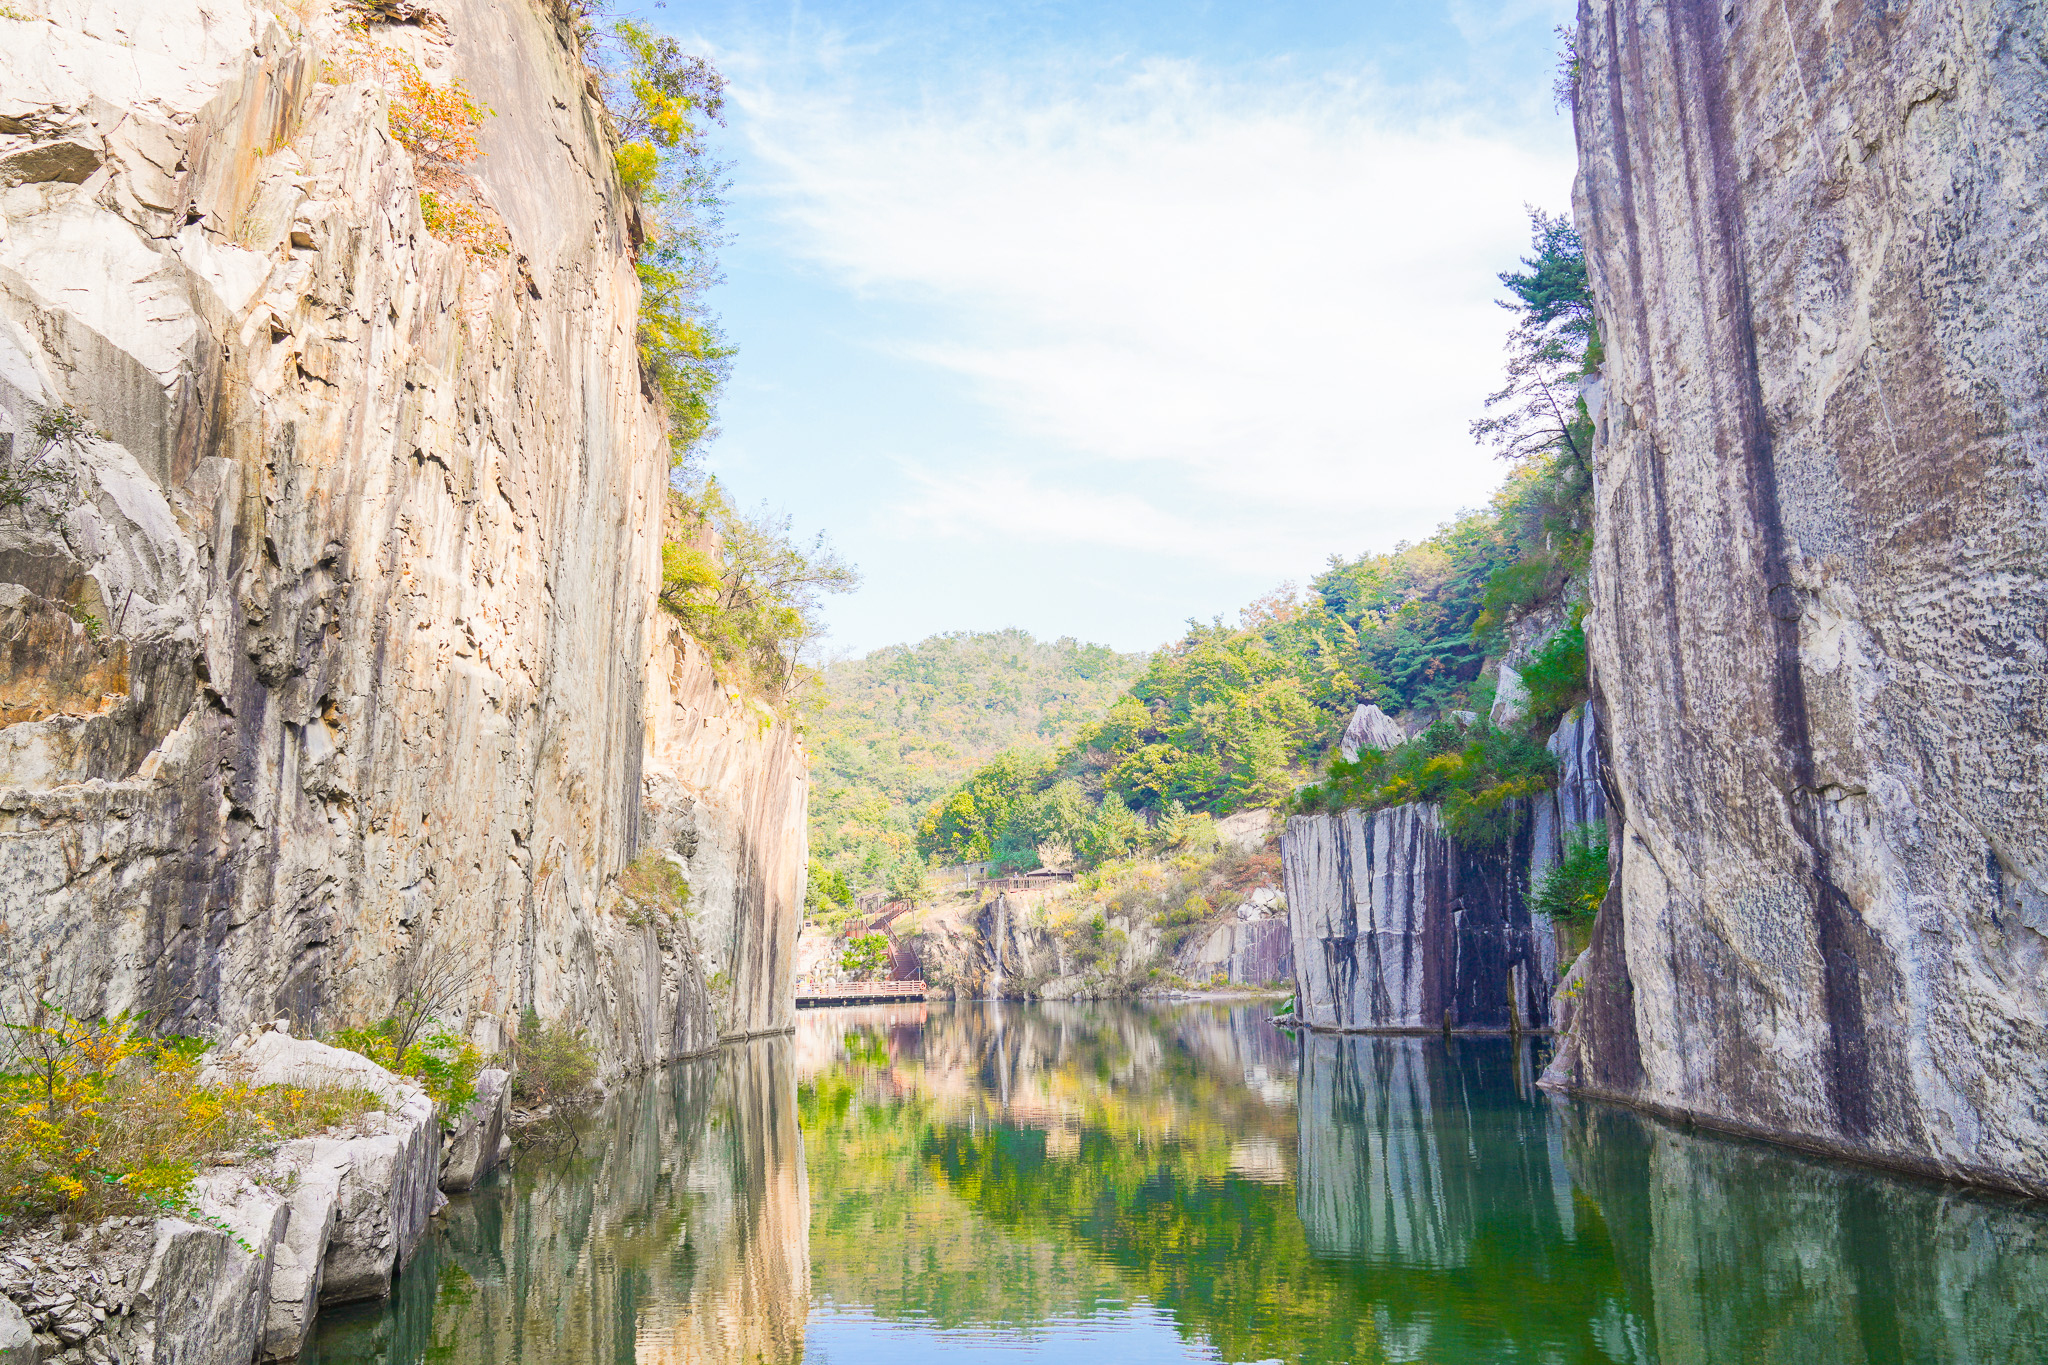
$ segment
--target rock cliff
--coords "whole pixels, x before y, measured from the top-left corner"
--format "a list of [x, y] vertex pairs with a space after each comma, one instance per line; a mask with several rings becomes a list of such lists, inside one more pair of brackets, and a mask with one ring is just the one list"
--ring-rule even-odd
[[[380, 1016], [431, 958], [469, 982], [463, 1020], [488, 1045], [527, 1006], [590, 1028], [613, 1066], [634, 1066], [790, 1022], [787, 958], [801, 901], [804, 758], [791, 729], [723, 688], [700, 652], [655, 613], [668, 447], [636, 358], [635, 216], [613, 172], [610, 139], [561, 0], [443, 0], [381, 9], [307, 0], [280, 8], [241, 0], [19, 0], [0, 17], [0, 449], [20, 500], [0, 517], [0, 910], [15, 958], [80, 1014], [140, 1008], [176, 1031], [219, 1035], [280, 1015], [307, 1029]], [[480, 158], [446, 175], [510, 249], [471, 251], [427, 232], [415, 159], [386, 132], [386, 90], [345, 60], [350, 41], [408, 54], [430, 82], [462, 81], [485, 107]], [[613, 878], [646, 845], [683, 859], [695, 894], [688, 924], [621, 914]], [[403, 14], [350, 39], [344, 20]]]
[[1290, 818], [1280, 846], [1291, 919], [1298, 1016], [1312, 1028], [1394, 1031], [1538, 1031], [1550, 1028], [1559, 968], [1558, 933], [1549, 918], [1528, 908], [1529, 889], [1562, 854], [1565, 838], [1575, 827], [1604, 819], [1596, 711], [1584, 705], [1567, 716], [1547, 742], [1559, 765], [1554, 789], [1521, 801], [1520, 825], [1499, 847], [1467, 848], [1441, 830], [1438, 808], [1423, 803], [1376, 811], [1297, 816]]
[[1578, 210], [1607, 350], [1599, 428], [1590, 653], [1610, 732], [1620, 867], [1579, 974], [1577, 1020], [1552, 1082], [1811, 1148], [2048, 1195], [2048, 610], [2048, 476], [2041, 461], [2048, 254], [2038, 202], [2048, 171], [2040, 13], [2007, 0], [1912, 6], [1584, 0], [1577, 40]]

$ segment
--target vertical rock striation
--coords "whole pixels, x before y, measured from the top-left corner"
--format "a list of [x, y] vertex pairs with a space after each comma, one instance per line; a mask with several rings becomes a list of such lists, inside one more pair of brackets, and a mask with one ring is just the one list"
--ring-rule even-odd
[[1910, 6], [1586, 0], [1580, 12], [1576, 114], [1581, 156], [1578, 211], [1608, 349], [1599, 433], [1590, 651], [1609, 726], [1621, 863], [1581, 973], [1581, 1015], [1553, 1082], [1825, 1151], [2048, 1194], [2048, 481], [2042, 453], [2048, 246], [2037, 200], [2048, 179], [2048, 96], [2037, 11], [2005, 0]]
[[1556, 975], [1551, 926], [1532, 917], [1527, 905], [1531, 834], [1527, 823], [1502, 849], [1465, 849], [1441, 830], [1436, 806], [1414, 804], [1385, 810], [1292, 817], [1283, 836], [1282, 857], [1292, 931], [1298, 1014], [1311, 1027], [1351, 1030], [1499, 1030], [1548, 1027], [1548, 997]]
[[[668, 450], [637, 356], [636, 215], [614, 176], [608, 133], [560, 0], [431, 0], [357, 39], [411, 53], [432, 81], [462, 80], [484, 106], [482, 157], [455, 176], [511, 249], [474, 255], [425, 231], [414, 159], [387, 134], [383, 87], [349, 75], [343, 6], [312, 0], [279, 10], [242, 0], [20, 0], [0, 36], [0, 457], [43, 458], [61, 477], [0, 518], [0, 906], [16, 968], [44, 970], [54, 995], [80, 1014], [147, 1008], [166, 1028], [219, 1035], [280, 1015], [308, 1028], [378, 1016], [431, 958], [451, 962], [470, 986], [460, 1013], [487, 1045], [526, 1007], [591, 1029], [612, 1067], [639, 1065], [789, 1022], [788, 959], [800, 897], [804, 758], [792, 731], [728, 692], [655, 612]], [[629, 924], [611, 879], [648, 843], [684, 861], [695, 895], [689, 923]], [[38, 413], [61, 404], [84, 416], [91, 433], [53, 448], [34, 432]]]

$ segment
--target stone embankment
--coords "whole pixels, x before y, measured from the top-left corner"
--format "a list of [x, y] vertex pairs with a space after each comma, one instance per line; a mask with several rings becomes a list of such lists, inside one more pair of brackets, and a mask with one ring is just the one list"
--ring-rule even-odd
[[452, 1192], [466, 1190], [505, 1158], [508, 1076], [497, 1069], [481, 1073], [476, 1100], [450, 1126], [423, 1090], [359, 1055], [289, 1035], [281, 1023], [246, 1034], [209, 1057], [203, 1080], [233, 1078], [254, 1085], [343, 1086], [371, 1091], [383, 1107], [325, 1135], [288, 1141], [269, 1151], [229, 1155], [199, 1176], [185, 1214], [116, 1219], [69, 1234], [54, 1221], [0, 1246], [0, 1365], [119, 1363], [123, 1365], [240, 1365], [299, 1356], [321, 1306], [386, 1297]]
[[2037, 206], [2048, 172], [2040, 13], [2004, 0], [1906, 7], [1592, 0], [1581, 4], [1576, 51], [1577, 210], [1606, 350], [1594, 450], [1598, 496], [1587, 638], [1609, 741], [1619, 869], [1574, 982], [1571, 1032], [1547, 1083], [1814, 1150], [2048, 1196], [2048, 640], [2048, 472], [2040, 436], [2048, 413], [2048, 226]]
[[[0, 522], [0, 908], [15, 970], [36, 954], [49, 996], [85, 1017], [135, 1008], [175, 1031], [218, 1038], [281, 1015], [306, 1032], [378, 1018], [425, 974], [456, 974], [466, 985], [452, 1021], [492, 1051], [527, 1009], [590, 1035], [608, 1072], [633, 1069], [792, 1022], [788, 980], [805, 864], [805, 754], [791, 725], [729, 689], [657, 608], [669, 444], [638, 359], [637, 211], [615, 173], [612, 138], [563, 0], [427, 0], [390, 7], [329, 0], [18, 0], [0, 9], [0, 465], [49, 471]], [[485, 108], [475, 161], [427, 168], [390, 134], [379, 64], [414, 63], [430, 85], [459, 83]], [[678, 862], [693, 890], [687, 916], [649, 915], [621, 902], [617, 875], [648, 851]], [[420, 194], [426, 171], [502, 238], [477, 250], [429, 232]]]

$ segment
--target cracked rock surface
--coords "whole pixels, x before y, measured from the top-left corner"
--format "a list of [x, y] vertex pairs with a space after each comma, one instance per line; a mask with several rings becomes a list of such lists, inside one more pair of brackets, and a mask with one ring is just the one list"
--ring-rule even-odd
[[2048, 176], [2048, 97], [2037, 9], [2003, 0], [1897, 7], [1588, 0], [1579, 11], [1578, 208], [1607, 351], [1596, 447], [1597, 510], [1589, 646], [1610, 737], [1621, 871], [1579, 968], [1573, 1030], [1552, 1082], [1835, 1153], [2048, 1195], [2048, 463], [2043, 463], [2048, 237], [2037, 201]]
[[[0, 917], [31, 952], [49, 954], [52, 994], [82, 1016], [136, 1008], [173, 1031], [221, 1038], [281, 1015], [302, 1032], [380, 1018], [423, 961], [453, 962], [465, 985], [453, 1016], [482, 1047], [496, 1049], [526, 1008], [590, 1034], [608, 1071], [628, 1070], [790, 1022], [789, 963], [801, 898], [805, 759], [793, 729], [724, 687], [701, 649], [669, 628], [656, 608], [668, 443], [639, 377], [634, 225], [560, 0], [433, 0], [363, 39], [404, 46], [434, 81], [461, 79], [487, 107], [480, 160], [451, 174], [505, 225], [512, 251], [474, 256], [424, 230], [417, 167], [386, 130], [384, 89], [333, 60], [352, 9], [313, 0], [280, 10], [243, 0], [16, 0], [0, 23], [0, 457], [54, 471], [0, 526]], [[694, 894], [687, 918], [658, 924], [620, 912], [617, 873], [650, 847], [681, 862]], [[82, 416], [87, 433], [52, 445], [33, 433], [38, 414], [61, 406]]]

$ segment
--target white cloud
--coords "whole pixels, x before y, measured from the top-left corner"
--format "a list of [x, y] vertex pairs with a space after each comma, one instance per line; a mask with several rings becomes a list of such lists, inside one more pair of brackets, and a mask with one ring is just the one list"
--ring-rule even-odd
[[865, 295], [916, 304], [917, 331], [883, 343], [968, 380], [1017, 437], [1001, 471], [927, 457], [901, 511], [923, 525], [965, 528], [1024, 504], [1067, 518], [1071, 534], [1110, 544], [1196, 544], [1248, 559], [1311, 536], [1322, 550], [1356, 543], [1356, 526], [1410, 516], [1414, 534], [1453, 508], [1480, 501], [1500, 470], [1464, 433], [1498, 374], [1505, 324], [1493, 277], [1526, 243], [1522, 203], [1562, 206], [1572, 169], [1562, 140], [1473, 126], [1362, 82], [1233, 83], [1188, 63], [1152, 62], [1099, 78], [999, 79], [968, 95], [929, 96], [915, 108], [855, 102], [846, 83], [780, 89], [757, 74], [737, 86], [755, 167], [797, 252]]

